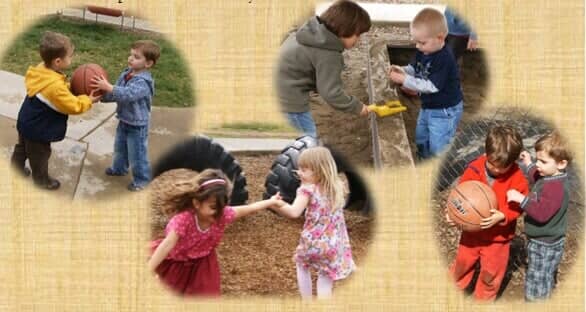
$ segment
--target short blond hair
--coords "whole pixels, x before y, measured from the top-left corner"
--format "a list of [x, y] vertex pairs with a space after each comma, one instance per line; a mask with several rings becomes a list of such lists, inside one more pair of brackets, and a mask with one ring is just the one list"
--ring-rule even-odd
[[567, 144], [563, 137], [556, 131], [552, 131], [539, 139], [535, 144], [535, 148], [536, 152], [542, 151], [546, 153], [557, 162], [565, 160], [570, 163], [573, 157], [571, 151], [568, 149]]
[[446, 19], [443, 13], [435, 9], [431, 8], [424, 8], [417, 14], [411, 23], [411, 28], [415, 28], [424, 27], [426, 28], [429, 36], [433, 36], [442, 35], [447, 36], [448, 32], [448, 28]]

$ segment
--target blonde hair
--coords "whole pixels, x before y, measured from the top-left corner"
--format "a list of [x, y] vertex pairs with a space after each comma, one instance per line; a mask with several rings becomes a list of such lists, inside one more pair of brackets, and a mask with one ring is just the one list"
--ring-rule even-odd
[[567, 147], [566, 141], [564, 139], [557, 131], [552, 131], [539, 139], [535, 144], [535, 151], [542, 151], [546, 153], [557, 162], [565, 160], [570, 163], [573, 157], [571, 151]]
[[307, 168], [313, 171], [315, 179], [317, 185], [319, 185], [325, 194], [331, 205], [331, 209], [334, 210], [343, 207], [345, 201], [344, 197], [345, 193], [345, 187], [343, 182], [339, 176], [336, 164], [330, 151], [324, 147], [314, 147], [306, 149], [302, 152], [297, 163], [299, 168]]
[[447, 22], [444, 15], [439, 11], [435, 9], [431, 8], [424, 8], [416, 15], [411, 24], [411, 28], [426, 27], [429, 36], [436, 36], [442, 34], [447, 37], [448, 31]]

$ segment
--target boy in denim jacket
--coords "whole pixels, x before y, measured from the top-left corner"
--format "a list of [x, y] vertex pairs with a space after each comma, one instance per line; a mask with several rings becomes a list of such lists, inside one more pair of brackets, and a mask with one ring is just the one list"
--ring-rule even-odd
[[120, 75], [114, 86], [109, 83], [104, 77], [94, 77], [92, 86], [104, 91], [103, 101], [114, 101], [118, 104], [116, 111], [119, 122], [116, 132], [113, 161], [112, 165], [104, 171], [109, 176], [122, 176], [127, 174], [129, 166], [132, 170], [133, 180], [128, 186], [129, 191], [138, 191], [143, 189], [149, 182], [151, 178], [151, 172], [148, 157], [148, 132], [152, 99], [154, 95], [154, 80], [148, 70], [155, 65], [160, 55], [160, 48], [156, 43], [150, 40], [139, 40], [132, 44], [128, 61], [128, 67]]

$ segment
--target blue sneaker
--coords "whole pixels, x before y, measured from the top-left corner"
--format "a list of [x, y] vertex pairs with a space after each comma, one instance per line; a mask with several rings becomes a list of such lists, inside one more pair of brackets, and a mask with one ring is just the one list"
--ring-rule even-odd
[[147, 185], [140, 186], [133, 183], [130, 183], [127, 187], [128, 190], [132, 192], [137, 192], [143, 190], [146, 186]]
[[124, 176], [128, 173], [126, 172], [120, 172], [116, 171], [110, 167], [105, 170], [105, 174], [109, 176]]

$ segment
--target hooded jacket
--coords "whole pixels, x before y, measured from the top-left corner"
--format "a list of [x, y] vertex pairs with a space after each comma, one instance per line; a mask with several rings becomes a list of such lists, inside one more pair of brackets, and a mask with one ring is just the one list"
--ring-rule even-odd
[[345, 94], [341, 77], [341, 73], [344, 65], [342, 53], [344, 49], [343, 44], [339, 37], [327, 29], [318, 17], [313, 17], [295, 32], [290, 34], [282, 44], [279, 61], [275, 77], [278, 97], [283, 111], [289, 113], [306, 112], [310, 111], [309, 96], [309, 91], [317, 91], [327, 103], [339, 110], [358, 113], [362, 110], [362, 105], [356, 97]]
[[30, 66], [25, 75], [25, 83], [27, 94], [21, 107], [18, 115], [17, 124], [17, 129], [22, 136], [29, 140], [39, 142], [53, 142], [63, 140], [66, 134], [68, 114], [80, 114], [90, 109], [92, 105], [90, 98], [86, 95], [74, 96], [69, 89], [69, 85], [64, 74], [48, 68], [42, 63], [34, 67]]
[[119, 120], [127, 124], [135, 126], [146, 126], [149, 124], [152, 98], [154, 95], [154, 81], [149, 71], [144, 71], [132, 76], [127, 82], [125, 77], [132, 69], [126, 68], [120, 75], [115, 84], [112, 92], [104, 95], [101, 101], [115, 101], [117, 105], [116, 113]]

